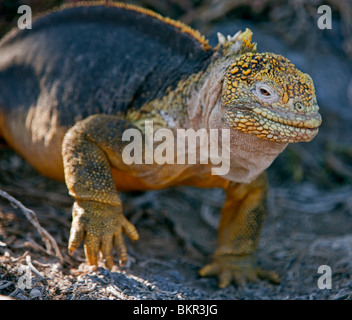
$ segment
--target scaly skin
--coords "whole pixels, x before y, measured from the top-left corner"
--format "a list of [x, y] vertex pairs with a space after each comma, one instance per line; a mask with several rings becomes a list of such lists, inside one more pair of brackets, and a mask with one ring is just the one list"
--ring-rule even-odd
[[[225, 287], [232, 281], [238, 284], [262, 278], [277, 282], [279, 277], [274, 273], [261, 270], [257, 265], [254, 257], [258, 244], [260, 232], [264, 218], [267, 181], [265, 170], [289, 142], [311, 141], [317, 133], [321, 121], [311, 78], [298, 70], [285, 58], [271, 53], [258, 53], [255, 44], [251, 42], [252, 33], [248, 29], [226, 40], [222, 34], [206, 69], [195, 72], [185, 79], [180, 79], [174, 89], [167, 91], [163, 96], [147, 102], [138, 109], [131, 109], [119, 114], [93, 114], [71, 126], [53, 121], [45, 129], [49, 128], [54, 142], [37, 146], [34, 142], [18, 143], [21, 131], [12, 128], [27, 128], [25, 123], [41, 123], [33, 112], [26, 114], [20, 108], [20, 115], [10, 119], [0, 110], [0, 132], [7, 142], [31, 162], [37, 170], [49, 176], [60, 179], [63, 175], [70, 194], [74, 199], [72, 227], [69, 242], [69, 252], [73, 253], [83, 240], [88, 263], [96, 267], [100, 252], [108, 269], [114, 265], [113, 250], [117, 252], [121, 265], [128, 259], [123, 233], [133, 240], [139, 239], [137, 229], [124, 217], [118, 191], [141, 190], [154, 190], [177, 185], [189, 185], [206, 188], [223, 188], [226, 193], [226, 200], [222, 210], [217, 247], [212, 262], [199, 271], [202, 276], [218, 275], [220, 287]], [[167, 128], [175, 133], [177, 129], [230, 129], [230, 172], [224, 176], [212, 176], [210, 164], [183, 164], [126, 164], [122, 156], [124, 148], [128, 143], [121, 138], [126, 129], [139, 129], [145, 139], [145, 120], [153, 121], [154, 129]], [[202, 36], [180, 23], [165, 19], [149, 11], [119, 4], [123, 8], [141, 13], [170, 25], [194, 37], [206, 51], [211, 49]], [[43, 166], [43, 158], [48, 160]]]
[[265, 209], [265, 202], [267, 190], [267, 180], [266, 173], [264, 173], [250, 184], [241, 184], [231, 183], [226, 190], [226, 200], [222, 210], [217, 248], [212, 263], [207, 265], [200, 270], [200, 275], [204, 276], [219, 275], [219, 287], [226, 287], [232, 280], [239, 284], [243, 284], [246, 281], [254, 281], [259, 278], [268, 279], [275, 284], [279, 281], [279, 277], [273, 272], [268, 272], [260, 269], [257, 265], [252, 253], [256, 251], [258, 243], [260, 230], [264, 221]]
[[[227, 80], [223, 88], [224, 92], [223, 103], [229, 106], [235, 102], [236, 110], [230, 109], [226, 114], [226, 118], [231, 125], [242, 132], [254, 134], [261, 138], [273, 141], [290, 142], [310, 141], [312, 136], [316, 134], [317, 128], [321, 123], [312, 80], [308, 75], [297, 71], [292, 63], [284, 57], [274, 54], [249, 52], [243, 55], [231, 64], [227, 74]], [[248, 108], [249, 98], [252, 105]], [[239, 107], [244, 104], [244, 108]], [[250, 84], [252, 88], [250, 93]]]

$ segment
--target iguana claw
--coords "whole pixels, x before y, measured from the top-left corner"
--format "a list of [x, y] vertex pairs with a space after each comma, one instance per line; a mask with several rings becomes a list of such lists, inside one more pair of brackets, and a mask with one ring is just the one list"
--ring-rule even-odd
[[267, 280], [273, 283], [278, 284], [280, 281], [279, 276], [275, 272], [271, 271], [266, 271], [261, 268], [257, 266], [252, 256], [221, 255], [216, 255], [213, 260], [213, 262], [207, 265], [200, 269], [199, 274], [204, 277], [207, 276], [217, 276], [219, 280], [219, 288], [225, 288], [232, 282], [241, 287], [245, 285], [248, 282], [255, 282], [259, 280]]

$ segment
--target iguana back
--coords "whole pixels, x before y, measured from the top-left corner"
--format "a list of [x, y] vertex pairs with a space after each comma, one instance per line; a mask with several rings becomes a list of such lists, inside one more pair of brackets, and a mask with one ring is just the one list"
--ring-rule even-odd
[[118, 112], [124, 112], [129, 108], [139, 108], [146, 102], [162, 95], [169, 88], [174, 88], [179, 80], [196, 71], [204, 68], [208, 65], [212, 51], [200, 35], [178, 22], [163, 18], [147, 10], [120, 4], [107, 7], [103, 6], [72, 7], [59, 11], [55, 11], [34, 21], [31, 30], [22, 30], [14, 31], [0, 42], [0, 106], [8, 111], [33, 106], [43, 113], [57, 113], [60, 125], [71, 126], [78, 120], [96, 113], [114, 114]]

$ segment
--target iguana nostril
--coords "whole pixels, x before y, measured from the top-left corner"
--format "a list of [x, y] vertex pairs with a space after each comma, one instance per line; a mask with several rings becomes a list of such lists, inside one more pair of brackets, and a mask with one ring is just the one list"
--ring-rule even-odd
[[295, 101], [294, 106], [296, 110], [296, 111], [301, 112], [304, 110], [304, 105], [303, 107], [302, 103], [298, 102], [296, 102]]

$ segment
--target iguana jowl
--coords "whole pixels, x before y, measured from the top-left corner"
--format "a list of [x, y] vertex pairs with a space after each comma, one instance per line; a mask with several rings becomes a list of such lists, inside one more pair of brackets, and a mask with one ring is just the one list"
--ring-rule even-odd
[[[114, 265], [112, 251], [116, 249], [121, 263], [128, 259], [123, 234], [134, 240], [138, 239], [137, 229], [123, 216], [118, 190], [152, 190], [178, 185], [189, 185], [207, 188], [219, 187], [225, 189], [226, 197], [220, 221], [217, 248], [211, 263], [200, 270], [201, 276], [218, 275], [221, 288], [233, 281], [240, 283], [262, 277], [277, 280], [276, 274], [263, 271], [257, 267], [254, 257], [264, 216], [267, 181], [265, 170], [290, 142], [310, 141], [317, 134], [321, 121], [311, 78], [297, 69], [284, 57], [271, 53], [258, 53], [255, 44], [251, 42], [252, 33], [248, 30], [227, 38], [219, 34], [219, 44], [213, 49], [202, 35], [180, 22], [165, 18], [151, 11], [125, 4], [81, 3], [54, 11], [35, 20], [31, 30], [13, 30], [0, 41], [0, 136], [42, 174], [52, 178], [65, 181], [70, 194], [74, 199], [72, 228], [70, 233], [69, 250], [73, 251], [84, 241], [86, 257], [91, 265], [97, 265], [100, 251], [108, 269]], [[180, 129], [230, 129], [231, 153], [230, 172], [224, 176], [212, 176], [209, 164], [125, 164], [121, 155], [127, 143], [121, 139], [126, 129], [134, 128], [144, 132], [144, 121], [152, 121], [156, 128]]]

